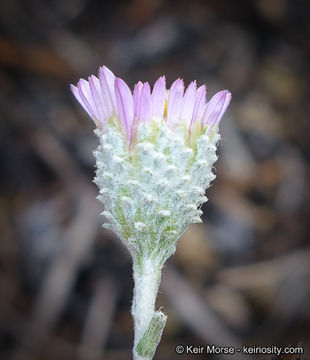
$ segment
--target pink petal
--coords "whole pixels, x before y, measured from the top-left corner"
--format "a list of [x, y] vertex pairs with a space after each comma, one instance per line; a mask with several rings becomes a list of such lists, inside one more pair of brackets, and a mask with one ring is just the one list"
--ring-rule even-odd
[[154, 117], [158, 119], [162, 119], [164, 115], [165, 104], [166, 94], [166, 81], [164, 76], [162, 76], [155, 82], [152, 93], [152, 117]]
[[150, 87], [149, 83], [145, 82], [143, 86], [141, 93], [140, 100], [140, 112], [138, 116], [140, 122], [148, 122], [151, 120], [152, 112], [152, 105]]
[[115, 76], [107, 67], [103, 66], [99, 69], [99, 75], [101, 90], [103, 95], [104, 103], [106, 107], [106, 111], [109, 118], [110, 117], [114, 114], [117, 115], [117, 107], [115, 93]]
[[126, 83], [120, 78], [116, 78], [115, 83], [116, 102], [117, 102], [119, 116], [122, 126], [126, 133], [127, 137], [128, 144], [130, 144], [131, 140], [133, 122], [134, 118], [134, 106], [132, 93]]
[[106, 119], [108, 118], [108, 114], [106, 113], [106, 109], [104, 105], [103, 97], [101, 91], [100, 82], [98, 78], [93, 75], [92, 74], [89, 78], [89, 85], [94, 102], [96, 110], [97, 110], [98, 119], [101, 125], [103, 125]]
[[182, 106], [184, 87], [183, 80], [181, 79], [177, 79], [172, 85], [170, 89], [168, 97], [167, 116], [167, 123], [173, 125], [175, 125], [179, 123]]
[[136, 119], [140, 113], [140, 106], [141, 100], [140, 102], [141, 92], [143, 87], [143, 83], [140, 81], [135, 85], [133, 94], [134, 108], [134, 119]]
[[73, 94], [78, 101], [84, 109], [88, 114], [91, 118], [93, 116], [91, 112], [88, 109], [88, 108], [84, 102], [80, 95], [77, 87], [71, 84], [70, 87], [71, 90]]
[[193, 114], [192, 118], [191, 125], [196, 121], [201, 121], [206, 103], [206, 87], [204, 84], [197, 89], [195, 103]]
[[190, 83], [185, 93], [183, 101], [183, 106], [182, 110], [181, 119], [183, 121], [185, 121], [187, 129], [190, 126], [193, 114], [195, 104], [196, 92], [196, 81]]
[[207, 132], [210, 132], [214, 125], [217, 125], [220, 121], [228, 106], [230, 102], [231, 98], [231, 93], [227, 90], [223, 90], [214, 95], [208, 103], [207, 103], [202, 123], [209, 126]]
[[96, 118], [98, 118], [98, 114], [97, 113], [92, 95], [90, 90], [89, 83], [84, 79], [80, 79], [77, 85], [79, 94], [84, 103], [88, 110], [88, 111], [91, 115], [91, 117]]

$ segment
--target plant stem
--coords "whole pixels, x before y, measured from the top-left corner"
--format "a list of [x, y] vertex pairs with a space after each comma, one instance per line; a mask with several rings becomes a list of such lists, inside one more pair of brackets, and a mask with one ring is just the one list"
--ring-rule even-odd
[[163, 313], [155, 310], [155, 304], [161, 277], [161, 267], [152, 260], [148, 258], [144, 258], [138, 266], [135, 262], [133, 267], [134, 283], [134, 294], [132, 308], [132, 313], [134, 324], [134, 341], [133, 356], [134, 360], [151, 360], [155, 352], [157, 346], [160, 340], [162, 331], [165, 325], [166, 317]]

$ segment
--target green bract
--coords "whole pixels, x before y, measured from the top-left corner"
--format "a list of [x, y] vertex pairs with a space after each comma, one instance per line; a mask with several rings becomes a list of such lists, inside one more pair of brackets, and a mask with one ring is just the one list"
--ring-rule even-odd
[[164, 121], [154, 121], [150, 124], [140, 124], [137, 130], [136, 142], [128, 149], [125, 136], [120, 130], [116, 119], [107, 123], [105, 131], [95, 130], [101, 142], [96, 152], [97, 170], [95, 181], [100, 190], [99, 200], [103, 202], [106, 208], [103, 214], [108, 221], [104, 226], [114, 231], [120, 238], [132, 254], [134, 261], [139, 263], [142, 257], [148, 257], [161, 266], [175, 250], [176, 242], [186, 229], [190, 223], [201, 222], [200, 217], [202, 212], [199, 208], [207, 199], [205, 195], [205, 190], [216, 176], [212, 172], [212, 166], [216, 160], [216, 144], [220, 137], [215, 128], [209, 137], [202, 130], [194, 136], [194, 144], [190, 146], [188, 137], [182, 124], [171, 130]]

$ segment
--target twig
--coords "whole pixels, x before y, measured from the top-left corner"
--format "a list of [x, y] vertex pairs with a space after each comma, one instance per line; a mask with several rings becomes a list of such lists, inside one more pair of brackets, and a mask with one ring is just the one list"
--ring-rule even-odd
[[98, 283], [93, 298], [91, 301], [86, 322], [79, 352], [79, 360], [98, 360], [102, 358], [103, 351], [103, 347], [106, 342], [114, 312], [118, 293], [118, 289], [116, 285], [115, 280], [110, 277], [104, 277]]
[[[241, 348], [241, 340], [236, 337], [221, 321], [212, 311], [207, 304], [191, 286], [171, 266], [167, 266], [164, 270], [162, 285], [165, 294], [182, 321], [196, 333], [205, 343], [204, 345], [211, 344], [218, 346], [233, 346], [236, 348]], [[251, 357], [237, 353], [236, 355], [238, 359], [249, 359]], [[226, 359], [227, 355], [222, 355], [221, 358]]]

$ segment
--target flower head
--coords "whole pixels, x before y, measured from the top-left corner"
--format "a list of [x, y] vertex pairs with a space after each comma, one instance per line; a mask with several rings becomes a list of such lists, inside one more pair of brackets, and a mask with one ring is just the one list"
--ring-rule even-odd
[[211, 170], [216, 158], [216, 146], [219, 139], [218, 125], [231, 99], [231, 94], [226, 90], [218, 92], [206, 103], [206, 85], [197, 88], [196, 81], [191, 82], [185, 90], [183, 80], [178, 78], [167, 91], [165, 76], [160, 77], [155, 83], [152, 90], [149, 83], [138, 82], [135, 86], [133, 93], [122, 79], [118, 78], [106, 67], [100, 67], [98, 78], [92, 75], [87, 80], [81, 79], [76, 86], [71, 85], [72, 92], [97, 125], [96, 133], [100, 141], [100, 145], [95, 153], [97, 169], [95, 181], [100, 191], [99, 199], [105, 204], [104, 215], [108, 221], [105, 227], [112, 229], [122, 240], [131, 253], [135, 262], [139, 264], [143, 257], [161, 264], [174, 252], [177, 241], [190, 223], [201, 222], [200, 217], [202, 213], [200, 206], [206, 201], [205, 190], [215, 177]]
[[221, 91], [214, 95], [209, 102], [206, 102], [206, 89], [205, 84], [197, 88], [196, 81], [191, 82], [185, 90], [183, 79], [175, 80], [168, 91], [166, 87], [166, 81], [164, 76], [160, 77], [155, 83], [152, 90], [148, 82], [143, 83], [140, 81], [135, 85], [133, 93], [122, 79], [118, 78], [107, 68], [103, 66], [99, 70], [98, 78], [92, 75], [86, 80], [80, 79], [77, 86], [71, 85], [71, 90], [77, 99], [96, 124], [99, 129], [104, 130], [107, 123], [113, 118], [118, 118], [122, 129], [126, 136], [128, 146], [134, 141], [136, 127], [141, 123], [149, 123], [154, 120], [165, 121], [171, 129], [182, 124], [189, 136], [193, 128], [199, 129], [199, 133], [205, 132], [210, 133], [212, 129], [218, 125], [231, 99], [231, 93], [227, 90]]

